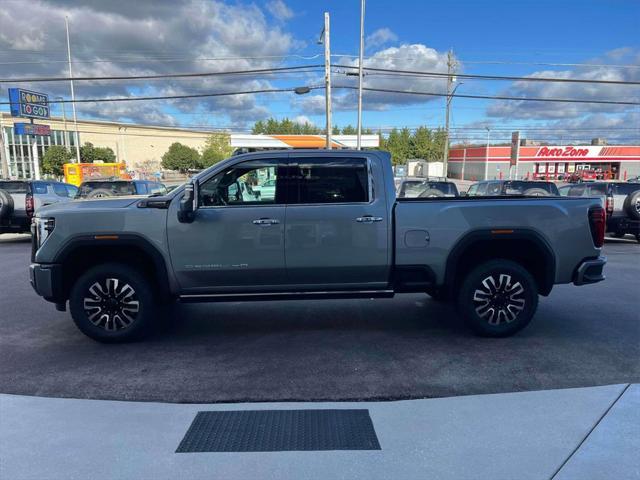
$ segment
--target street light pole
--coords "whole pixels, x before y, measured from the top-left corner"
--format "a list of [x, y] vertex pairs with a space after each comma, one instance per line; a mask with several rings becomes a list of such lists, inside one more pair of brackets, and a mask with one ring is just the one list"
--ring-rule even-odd
[[58, 97], [56, 98], [63, 101], [60, 104], [62, 109], [63, 123], [63, 128], [64, 132], [63, 137], [63, 146], [68, 149], [68, 135], [67, 126], [66, 109], [63, 100], [65, 99], [62, 97]]
[[484, 180], [488, 180], [488, 175], [489, 155], [490, 131], [490, 127], [485, 127], [487, 131], [487, 139], [485, 157], [485, 163]]
[[70, 85], [72, 105], [72, 112], [75, 132], [74, 133], [76, 152], [76, 162], [80, 164], [80, 150], [78, 132], [77, 116], [76, 112], [74, 88], [72, 68], [71, 57], [70, 42], [69, 31], [68, 18], [66, 15], [65, 17], [66, 39], [67, 43], [68, 65], [69, 74], [70, 80]]
[[364, 28], [365, 6], [365, 0], [361, 0], [360, 36], [359, 66], [358, 77], [359, 75], [358, 92], [358, 107], [357, 130], [357, 150], [361, 150], [362, 122], [362, 105], [363, 71], [364, 40]]
[[332, 129], [331, 94], [331, 78], [330, 63], [331, 59], [330, 44], [330, 17], [328, 12], [324, 12], [324, 29], [322, 39], [324, 46], [325, 68], [325, 90], [326, 112], [326, 149], [332, 149]]

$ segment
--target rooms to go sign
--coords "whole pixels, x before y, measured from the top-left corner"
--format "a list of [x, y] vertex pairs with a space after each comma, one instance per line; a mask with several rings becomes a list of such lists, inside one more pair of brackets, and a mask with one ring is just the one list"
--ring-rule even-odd
[[9, 88], [9, 95], [11, 115], [17, 117], [45, 119], [50, 118], [50, 111], [48, 95], [18, 88]]

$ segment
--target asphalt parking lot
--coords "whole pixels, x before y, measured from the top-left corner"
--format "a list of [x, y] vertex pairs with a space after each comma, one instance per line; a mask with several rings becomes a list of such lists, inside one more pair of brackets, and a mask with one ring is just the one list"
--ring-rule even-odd
[[315, 301], [176, 305], [170, 310], [171, 323], [145, 342], [121, 345], [100, 345], [82, 335], [68, 316], [37, 296], [28, 284], [29, 237], [0, 237], [0, 393], [81, 398], [186, 402], [211, 402], [397, 399], [508, 392], [640, 382], [640, 301], [637, 289], [640, 272], [640, 245], [633, 241], [609, 241], [604, 250], [609, 259], [606, 283], [576, 288], [571, 285], [557, 286], [549, 297], [541, 299], [539, 310], [531, 325], [515, 337], [503, 339], [479, 339], [468, 332], [450, 308], [431, 301], [428, 296], [413, 294], [382, 300]]

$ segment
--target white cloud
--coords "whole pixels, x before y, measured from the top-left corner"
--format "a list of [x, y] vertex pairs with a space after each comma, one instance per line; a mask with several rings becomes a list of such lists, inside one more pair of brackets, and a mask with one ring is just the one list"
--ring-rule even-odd
[[[503, 95], [521, 97], [553, 98], [591, 100], [627, 101], [631, 99], [640, 100], [640, 90], [639, 86], [607, 84], [515, 81], [499, 94]], [[515, 119], [564, 119], [579, 118], [587, 114], [604, 113], [621, 113], [630, 110], [629, 106], [608, 105], [583, 103], [553, 103], [516, 100], [518, 101], [494, 101], [487, 110], [487, 114], [492, 117]], [[543, 77], [563, 79], [612, 80], [625, 81], [640, 81], [640, 68], [623, 68], [613, 65], [617, 63], [625, 64], [638, 60], [640, 53], [628, 48], [614, 50], [605, 54], [604, 59], [596, 59], [586, 62], [586, 66], [563, 70], [547, 70], [534, 72], [528, 77]]]
[[[0, 49], [3, 53], [1, 62], [46, 62], [3, 66], [3, 77], [48, 76], [67, 76], [66, 64], [62, 63], [45, 63], [52, 60], [64, 60], [66, 49], [64, 30], [64, 16], [69, 15], [73, 60], [92, 62], [74, 64], [74, 75], [97, 76], [254, 69], [275, 66], [275, 59], [237, 58], [286, 55], [297, 43], [293, 36], [268, 20], [264, 11], [254, 4], [227, 4], [220, 1], [184, 0], [180, 1], [122, 0], [101, 1], [95, 0], [33, 0], [27, 9], [0, 9]], [[218, 117], [226, 115], [233, 124], [252, 121], [269, 115], [267, 109], [259, 103], [266, 97], [245, 95], [236, 97], [205, 98], [196, 100], [134, 102], [123, 104], [82, 104], [78, 107], [82, 114], [105, 118], [105, 111], [132, 121], [157, 121], [171, 122], [165, 107], [170, 106], [182, 113], [212, 113]], [[273, 77], [254, 78], [239, 76], [96, 83], [76, 82], [76, 97], [83, 98], [118, 96], [207, 93], [270, 87]], [[19, 85], [48, 93], [52, 96], [69, 95], [68, 83]], [[228, 60], [199, 61], [195, 58], [234, 57]]]
[[398, 36], [392, 31], [388, 27], [378, 29], [371, 34], [367, 36], [365, 40], [365, 44], [367, 48], [375, 48], [398, 40]]
[[268, 2], [266, 6], [267, 10], [276, 18], [282, 21], [286, 21], [290, 19], [294, 16], [293, 11], [285, 4], [283, 0], [273, 0]]
[[305, 115], [299, 115], [292, 119], [293, 123], [297, 123], [303, 125], [307, 124], [312, 125], [314, 125], [313, 121], [308, 117]]

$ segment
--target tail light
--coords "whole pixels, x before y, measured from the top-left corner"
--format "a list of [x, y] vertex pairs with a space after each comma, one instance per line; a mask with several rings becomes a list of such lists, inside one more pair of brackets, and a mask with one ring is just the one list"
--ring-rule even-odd
[[595, 247], [600, 248], [603, 246], [604, 242], [606, 221], [605, 210], [601, 207], [594, 207], [589, 210], [589, 224], [592, 237]]
[[608, 194], [606, 198], [605, 204], [606, 212], [607, 215], [610, 216], [613, 214], [614, 206], [614, 199], [612, 194]]
[[34, 201], [33, 196], [30, 192], [26, 194], [25, 204], [25, 208], [28, 218], [32, 218], [34, 214]]

